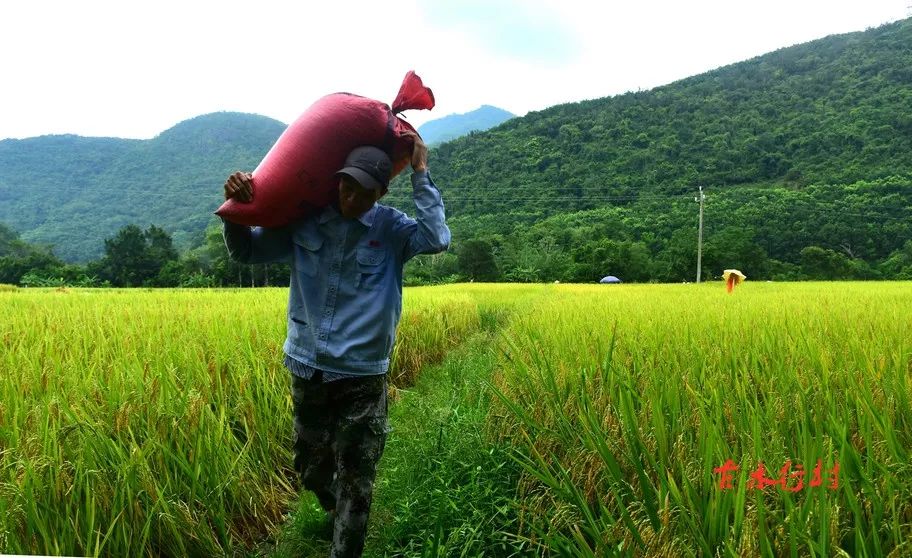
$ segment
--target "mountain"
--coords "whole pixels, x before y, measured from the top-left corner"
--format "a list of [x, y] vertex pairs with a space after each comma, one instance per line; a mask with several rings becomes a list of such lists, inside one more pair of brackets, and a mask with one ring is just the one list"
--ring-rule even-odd
[[439, 144], [470, 133], [474, 131], [485, 131], [515, 117], [515, 115], [502, 109], [488, 105], [484, 105], [477, 109], [463, 114], [451, 114], [439, 119], [429, 121], [419, 127], [418, 132], [428, 145]]
[[103, 239], [114, 235], [122, 225], [134, 223], [144, 228], [150, 224], [160, 225], [171, 233], [178, 247], [185, 248], [200, 240], [202, 231], [221, 202], [222, 183], [233, 170], [254, 168], [286, 127], [283, 123], [261, 116], [226, 112], [200, 116], [180, 123], [150, 140], [128, 140], [112, 138], [88, 138], [70, 135], [0, 141], [0, 220], [21, 233], [22, 240], [53, 245], [56, 254], [67, 261], [85, 261], [99, 256], [103, 250]]
[[[432, 154], [433, 175], [443, 191], [454, 238], [488, 238], [495, 254], [544, 252], [544, 244], [558, 257], [568, 257], [595, 238], [643, 245], [655, 257], [664, 254], [662, 281], [691, 278], [690, 267], [669, 260], [696, 262], [696, 192], [699, 185], [707, 191], [706, 235], [734, 238], [746, 251], [765, 254], [785, 266], [801, 263], [803, 249], [814, 245], [855, 260], [882, 261], [912, 238], [912, 34], [912, 20], [907, 19], [862, 32], [837, 35], [780, 50], [647, 91], [556, 106], [505, 122], [497, 128], [441, 144]], [[395, 186], [389, 202], [409, 207], [404, 188]]]
[[[596, 207], [587, 200], [592, 196], [635, 196], [641, 193], [680, 193], [701, 186], [720, 188], [751, 184], [785, 184], [796, 187], [812, 183], [840, 184], [910, 172], [912, 163], [912, 20], [906, 20], [867, 31], [835, 36], [784, 49], [651, 90], [557, 106], [508, 121], [494, 130], [456, 139], [433, 152], [436, 175], [473, 200], [492, 198], [476, 211], [498, 214], [516, 207], [511, 192], [518, 188], [545, 203], [557, 193], [578, 192], [581, 201], [559, 208], [562, 212]], [[491, 193], [503, 186], [503, 200]]]
[[[796, 266], [828, 268], [879, 262], [895, 257], [912, 232], [912, 19], [861, 32], [837, 35], [780, 50], [650, 90], [551, 107], [442, 144], [433, 149], [429, 161], [444, 197], [457, 253], [460, 244], [475, 238], [497, 255], [505, 277], [524, 280], [552, 275], [528, 271], [588, 266], [571, 277], [587, 278], [606, 261], [648, 260], [641, 277], [669, 280], [691, 279], [696, 247], [696, 189], [701, 185], [706, 193], [704, 265], [750, 269], [764, 264], [772, 277], [791, 277]], [[62, 136], [0, 141], [0, 221], [19, 231], [24, 241], [53, 243], [58, 254], [72, 261], [100, 255], [104, 239], [126, 223], [157, 224], [174, 235], [179, 248], [197, 243], [220, 200], [224, 176], [236, 169], [253, 169], [284, 128], [284, 124], [252, 114], [218, 113], [184, 122], [148, 141]], [[411, 211], [407, 177], [399, 177], [383, 202]]]

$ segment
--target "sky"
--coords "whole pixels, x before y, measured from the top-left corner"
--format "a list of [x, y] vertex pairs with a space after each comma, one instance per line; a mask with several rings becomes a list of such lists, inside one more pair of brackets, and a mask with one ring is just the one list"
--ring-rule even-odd
[[520, 115], [558, 104], [648, 89], [782, 48], [834, 34], [858, 31], [912, 16], [912, 0], [691, 0], [687, 1], [477, 0], [340, 0], [299, 2], [292, 0], [222, 1], [196, 0], [33, 0], [3, 2], [0, 11], [5, 30], [0, 35], [0, 139], [63, 133], [148, 139], [189, 118], [221, 110], [261, 114], [289, 124], [323, 94], [345, 91], [392, 103], [407, 70], [414, 70], [434, 92], [438, 105], [431, 111], [409, 111], [403, 114], [413, 125], [491, 104]]

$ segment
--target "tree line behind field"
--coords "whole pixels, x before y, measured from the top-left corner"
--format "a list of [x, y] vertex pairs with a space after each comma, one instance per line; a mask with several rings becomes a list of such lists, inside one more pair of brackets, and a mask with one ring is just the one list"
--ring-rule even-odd
[[125, 225], [112, 237], [104, 240], [104, 256], [84, 264], [66, 263], [56, 257], [50, 247], [30, 244], [21, 240], [15, 232], [0, 224], [0, 283], [31, 287], [74, 286], [79, 287], [193, 287], [266, 286], [288, 284], [289, 268], [287, 264], [250, 266], [237, 263], [229, 258], [223, 242], [220, 227], [211, 227], [207, 230], [206, 241], [202, 246], [180, 254], [174, 247], [172, 237], [160, 227], [152, 225], [144, 230], [136, 225]]
[[[691, 199], [655, 199], [642, 208], [612, 207], [543, 219], [505, 233], [468, 235], [466, 221], [453, 220], [454, 240], [449, 252], [412, 259], [405, 268], [405, 284], [414, 285], [469, 281], [544, 282], [595, 282], [608, 273], [628, 282], [670, 282], [693, 281], [696, 274], [697, 248], [696, 203]], [[823, 212], [807, 198], [807, 192], [770, 189], [750, 193], [765, 203], [746, 205], [724, 195], [707, 195], [701, 277], [709, 281], [727, 268], [739, 268], [754, 280], [912, 280], [912, 219], [896, 218], [898, 206], [887, 203], [900, 198], [883, 193], [891, 188], [912, 195], [905, 181], [897, 180], [857, 186], [881, 200], [878, 206], [859, 194], [857, 204], [835, 204]], [[104, 256], [84, 264], [65, 263], [55, 256], [50, 247], [26, 243], [10, 228], [0, 225], [0, 283], [28, 286], [143, 287], [224, 287], [287, 286], [290, 270], [288, 264], [246, 265], [231, 260], [224, 245], [220, 224], [214, 223], [207, 229], [203, 245], [179, 254], [169, 234], [158, 226], [126, 225], [104, 242]]]
[[[783, 49], [650, 90], [550, 107], [432, 148], [429, 160], [434, 179], [442, 193], [454, 241], [449, 253], [414, 259], [406, 268], [407, 284], [459, 281], [593, 282], [612, 274], [628, 282], [692, 282], [697, 274], [698, 186], [706, 192], [701, 276], [718, 277], [725, 268], [738, 268], [753, 280], [912, 279], [912, 49], [912, 18], [860, 32], [838, 35]], [[224, 178], [231, 170], [253, 168], [283, 128], [280, 123], [251, 115], [221, 113], [189, 120], [151, 140], [120, 143], [107, 138], [50, 137], [0, 143], [0, 221], [11, 227], [0, 230], [0, 282], [19, 284], [62, 283], [169, 286], [287, 285], [288, 266], [244, 266], [227, 259], [218, 223], [211, 221]], [[414, 214], [407, 175], [396, 178], [382, 202]]]

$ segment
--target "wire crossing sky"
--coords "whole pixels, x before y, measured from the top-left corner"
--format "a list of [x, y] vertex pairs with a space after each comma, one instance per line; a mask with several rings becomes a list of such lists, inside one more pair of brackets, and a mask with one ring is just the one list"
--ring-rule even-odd
[[0, 19], [6, 24], [0, 36], [0, 67], [4, 83], [0, 113], [0, 139], [65, 133], [149, 139], [183, 120], [211, 112], [235, 111], [259, 114], [289, 123], [321, 95], [343, 90], [391, 103], [406, 72], [413, 68], [435, 92], [437, 107], [432, 111], [412, 111], [404, 114], [414, 124], [491, 104], [520, 115], [559, 104], [647, 89], [782, 48], [834, 34], [861, 30], [912, 16], [912, 0], [769, 0], [761, 1], [695, 0], [688, 2], [646, 0], [639, 2], [560, 0], [415, 0], [328, 2], [173, 0], [118, 2], [111, 0], [34, 0], [0, 4]]

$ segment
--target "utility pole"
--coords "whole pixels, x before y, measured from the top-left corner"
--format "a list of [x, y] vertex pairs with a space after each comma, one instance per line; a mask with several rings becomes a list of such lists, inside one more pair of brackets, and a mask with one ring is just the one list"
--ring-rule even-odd
[[698, 239], [698, 243], [696, 283], [700, 284], [701, 280], [702, 254], [703, 224], [703, 212], [705, 195], [700, 185], [698, 197], [694, 200], [699, 202], [699, 218]]

